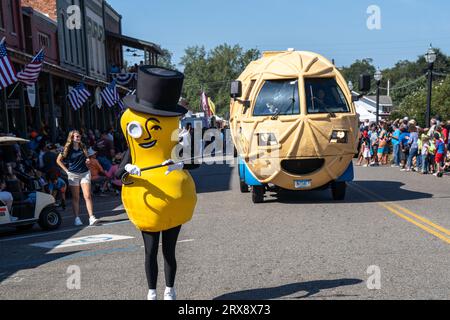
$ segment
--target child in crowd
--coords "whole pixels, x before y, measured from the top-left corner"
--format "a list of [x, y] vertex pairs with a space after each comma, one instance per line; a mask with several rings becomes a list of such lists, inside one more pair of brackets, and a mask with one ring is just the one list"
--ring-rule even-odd
[[435, 172], [435, 160], [436, 148], [434, 138], [433, 140], [430, 136], [429, 145], [429, 154], [428, 158], [429, 168], [429, 172], [430, 174], [434, 174]]
[[386, 149], [388, 148], [387, 143], [387, 132], [383, 130], [380, 135], [378, 146], [378, 150], [377, 154], [378, 158], [378, 163], [380, 163], [382, 165], [387, 165], [387, 157], [385, 157], [385, 154], [387, 154]]
[[447, 156], [444, 168], [444, 172], [450, 172], [450, 149], [448, 148], [447, 152]]
[[429, 161], [430, 145], [429, 141], [430, 141], [429, 137], [427, 135], [423, 135], [421, 141], [421, 148], [422, 168], [422, 174], [428, 174], [429, 170]]
[[123, 156], [119, 152], [115, 157], [113, 161], [113, 164], [109, 171], [105, 174], [110, 180], [112, 188], [114, 189], [117, 195], [121, 193], [120, 192], [122, 188], [122, 182], [121, 180], [116, 178], [116, 174], [119, 168], [119, 166], [122, 161]]
[[369, 167], [370, 165], [372, 156], [370, 139], [368, 133], [366, 132], [364, 132], [363, 140], [362, 143], [363, 157], [366, 161], [367, 163], [363, 166], [365, 167]]
[[48, 178], [49, 181], [48, 186], [49, 193], [56, 199], [58, 199], [58, 195], [61, 199], [61, 200], [60, 204], [62, 209], [65, 210], [66, 208], [66, 194], [67, 186], [64, 180], [53, 173], [51, 173]]
[[435, 133], [434, 136], [436, 151], [435, 157], [435, 161], [437, 169], [437, 171], [434, 176], [441, 177], [442, 177], [444, 172], [445, 161], [446, 149], [445, 143], [441, 137], [440, 133]]

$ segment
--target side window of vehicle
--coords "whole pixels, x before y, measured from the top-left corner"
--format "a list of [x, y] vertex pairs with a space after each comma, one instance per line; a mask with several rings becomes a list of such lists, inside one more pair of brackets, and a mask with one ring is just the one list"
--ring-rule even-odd
[[300, 102], [298, 84], [298, 79], [292, 79], [288, 80], [266, 80], [258, 95], [252, 116], [266, 116], [289, 115], [296, 115], [300, 113]]
[[[250, 95], [253, 89], [256, 82], [256, 80], [251, 80], [250, 84], [247, 90], [245, 97], [245, 101], [249, 101], [250, 98]], [[245, 114], [249, 108], [250, 107], [250, 101], [249, 104], [249, 105], [244, 105], [242, 113]]]

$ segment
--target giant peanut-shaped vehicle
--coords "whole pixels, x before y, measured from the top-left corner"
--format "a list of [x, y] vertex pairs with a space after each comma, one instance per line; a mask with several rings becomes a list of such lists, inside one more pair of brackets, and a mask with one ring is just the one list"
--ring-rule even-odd
[[273, 189], [296, 190], [309, 190], [331, 188], [334, 200], [344, 200], [346, 192], [346, 183], [354, 179], [352, 160], [357, 151], [358, 137], [358, 117], [353, 102], [352, 95], [344, 78], [334, 65], [319, 54], [289, 50], [282, 52], [266, 52], [260, 60], [250, 63], [238, 80], [232, 83], [232, 98], [230, 114], [231, 134], [238, 153], [241, 192], [252, 190], [254, 203], [263, 203], [266, 190]]

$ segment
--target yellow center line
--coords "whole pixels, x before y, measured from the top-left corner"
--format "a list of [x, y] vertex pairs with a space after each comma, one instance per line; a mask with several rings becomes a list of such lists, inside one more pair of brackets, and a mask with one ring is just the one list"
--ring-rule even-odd
[[[442, 232], [447, 235], [450, 235], [450, 231], [447, 229], [434, 223], [427, 219], [409, 210], [391, 202], [363, 187], [350, 184], [349, 186], [354, 190], [363, 195], [366, 196], [370, 195], [373, 199], [379, 201], [375, 203], [386, 209], [392, 213], [405, 220], [413, 224], [422, 229], [435, 236], [447, 243], [450, 244], [450, 238], [442, 234], [437, 231], [438, 230]], [[412, 217], [424, 223], [423, 224], [411, 218]], [[434, 231], [432, 228], [436, 229]], [[386, 203], [380, 202], [382, 201]]]
[[377, 203], [381, 206], [400, 217], [422, 229], [435, 236], [447, 243], [450, 244], [450, 238], [447, 237], [428, 227], [418, 222], [403, 214], [391, 207], [381, 203]]
[[392, 206], [397, 208], [408, 214], [421, 221], [438, 230], [450, 236], [450, 230], [447, 229], [441, 226], [436, 224], [429, 220], [414, 213], [406, 208], [404, 208], [396, 204], [391, 204]]

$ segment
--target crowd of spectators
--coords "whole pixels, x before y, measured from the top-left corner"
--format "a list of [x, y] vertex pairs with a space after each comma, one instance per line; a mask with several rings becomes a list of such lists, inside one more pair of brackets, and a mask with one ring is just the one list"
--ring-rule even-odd
[[433, 174], [439, 178], [450, 171], [450, 145], [449, 141], [450, 121], [442, 121], [437, 117], [432, 119], [430, 128], [423, 128], [418, 125], [416, 120], [405, 117], [404, 119], [398, 119], [393, 122], [386, 121], [382, 121], [378, 124], [367, 121], [361, 124], [360, 131], [360, 146], [358, 158], [358, 165], [367, 167], [372, 166], [388, 165], [399, 168], [404, 172], [417, 172], [423, 174]]
[[[24, 145], [18, 144], [0, 147], [0, 197], [9, 207], [13, 201], [10, 191], [18, 192], [37, 191], [46, 192], [53, 195], [57, 200], [58, 206], [66, 209], [66, 195], [68, 195], [68, 188], [67, 177], [57, 164], [58, 155], [63, 151], [67, 136], [66, 132], [60, 132], [56, 143], [52, 142], [44, 127], [41, 131], [31, 130], [28, 143]], [[102, 132], [95, 130], [81, 130], [84, 144], [89, 147], [90, 169], [94, 194], [100, 195], [107, 194], [120, 194], [122, 182], [114, 176], [122, 159], [126, 144], [121, 134], [115, 130], [111, 129]]]

